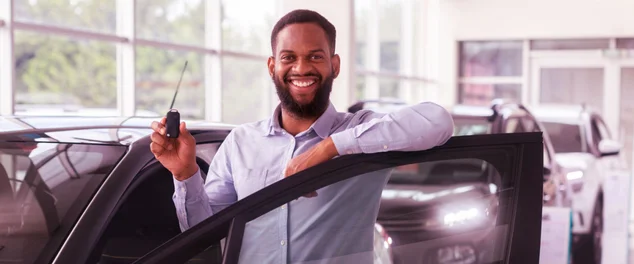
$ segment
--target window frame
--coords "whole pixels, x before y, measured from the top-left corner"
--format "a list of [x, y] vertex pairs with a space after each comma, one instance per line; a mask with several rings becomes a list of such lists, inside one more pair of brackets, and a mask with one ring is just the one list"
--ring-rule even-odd
[[[93, 252], [106, 229], [129, 193], [133, 192], [137, 186], [152, 174], [141, 173], [148, 164], [156, 160], [149, 149], [150, 137], [146, 136], [129, 145], [127, 152], [98, 189], [93, 198], [76, 221], [68, 224], [72, 229], [70, 236], [59, 238], [63, 244], [59, 247], [47, 249], [49, 254], [38, 259], [37, 263], [85, 263]], [[211, 131], [189, 130], [196, 140], [197, 145], [208, 143], [222, 142], [228, 134], [229, 130], [220, 129]]]
[[[452, 137], [446, 144], [429, 150], [413, 152], [393, 152], [347, 155], [313, 167], [271, 185], [245, 198], [178, 235], [166, 243], [153, 250], [134, 263], [178, 263], [185, 262], [206, 249], [208, 245], [227, 237], [227, 243], [223, 263], [236, 263], [239, 255], [244, 226], [247, 222], [315, 189], [369, 172], [412, 163], [455, 158], [459, 156], [482, 159], [491, 163], [501, 171], [510, 173], [507, 178], [517, 190], [510, 198], [515, 209], [508, 222], [513, 235], [508, 237], [507, 258], [505, 262], [511, 263], [518, 261], [538, 262], [539, 256], [543, 182], [542, 178], [543, 140], [541, 132], [528, 133], [494, 134]], [[500, 154], [507, 159], [500, 160]]]

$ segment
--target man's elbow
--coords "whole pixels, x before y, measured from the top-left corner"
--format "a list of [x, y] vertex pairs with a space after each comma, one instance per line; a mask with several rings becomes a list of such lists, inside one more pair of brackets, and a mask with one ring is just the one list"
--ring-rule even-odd
[[429, 135], [423, 138], [434, 139], [432, 145], [437, 146], [446, 143], [452, 136], [454, 132], [454, 122], [451, 113], [441, 106], [434, 103], [423, 103], [424, 108], [420, 108], [419, 112], [424, 118], [427, 125], [420, 127], [425, 131], [420, 131], [418, 132], [424, 135]]

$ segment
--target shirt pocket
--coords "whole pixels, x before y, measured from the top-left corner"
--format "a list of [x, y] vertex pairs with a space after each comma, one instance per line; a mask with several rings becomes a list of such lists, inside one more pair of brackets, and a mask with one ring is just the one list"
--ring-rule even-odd
[[267, 169], [238, 168], [233, 170], [234, 184], [236, 191], [238, 200], [242, 199], [258, 191], [266, 186], [266, 178], [268, 173]]

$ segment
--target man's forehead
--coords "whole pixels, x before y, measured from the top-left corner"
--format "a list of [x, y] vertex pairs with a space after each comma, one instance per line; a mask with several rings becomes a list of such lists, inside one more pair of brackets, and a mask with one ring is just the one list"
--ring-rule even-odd
[[325, 53], [329, 51], [328, 39], [326, 33], [319, 25], [312, 23], [298, 23], [296, 24], [292, 24], [285, 27], [278, 33], [277, 40], [277, 48], [278, 52], [284, 50], [291, 50], [295, 51], [306, 50], [314, 50], [323, 49]]

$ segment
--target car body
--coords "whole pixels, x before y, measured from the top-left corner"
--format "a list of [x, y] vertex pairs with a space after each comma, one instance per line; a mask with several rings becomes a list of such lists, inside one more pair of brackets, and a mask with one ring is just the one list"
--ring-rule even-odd
[[[454, 136], [490, 134], [535, 132], [544, 131], [543, 127], [525, 107], [519, 104], [500, 101], [494, 101], [490, 107], [459, 105], [448, 107], [454, 119]], [[414, 189], [426, 193], [433, 192], [448, 191], [458, 188], [472, 188], [468, 193], [473, 193], [471, 199], [480, 200], [480, 204], [487, 204], [489, 209], [495, 212], [497, 200], [493, 197], [481, 195], [496, 187], [493, 179], [499, 176], [489, 169], [487, 177], [478, 177], [449, 184], [437, 184], [421, 186], [419, 181], [403, 181], [397, 172], [393, 173], [384, 192], [410, 192]], [[548, 135], [544, 135], [543, 151], [544, 161], [543, 188], [544, 192], [543, 199], [545, 206], [570, 207], [571, 202], [567, 193], [566, 180], [563, 170], [554, 158], [554, 151]], [[436, 199], [430, 199], [425, 203], [409, 204], [406, 199], [394, 200], [387, 194], [382, 201], [382, 208], [379, 215], [379, 223], [383, 224], [397, 247], [401, 239], [411, 243], [410, 237], [417, 237], [417, 233], [430, 234], [428, 230], [412, 223], [420, 220], [409, 216], [409, 220], [394, 221], [391, 212], [414, 206], [424, 208], [427, 203], [437, 203]], [[461, 263], [487, 263], [493, 247], [486, 241], [491, 241], [491, 236], [496, 236], [494, 226], [487, 226], [484, 220], [480, 225], [475, 225], [470, 228], [480, 231], [464, 237], [454, 237], [444, 243], [447, 247], [451, 247], [462, 252], [469, 252], [469, 255], [478, 255], [469, 258], [457, 260]], [[368, 110], [388, 113], [407, 106], [404, 102], [389, 100], [366, 100], [355, 103], [347, 110], [354, 113], [363, 110]], [[478, 172], [477, 166], [482, 164], [463, 162], [446, 164], [444, 174], [450, 175], [472, 173]], [[465, 193], [442, 196], [442, 203], [450, 204], [454, 198]], [[437, 254], [439, 249], [431, 249], [425, 254], [432, 255]], [[396, 250], [395, 257], [398, 261], [402, 254]], [[412, 263], [410, 259], [402, 263]]]
[[[150, 118], [25, 117], [0, 117], [0, 233], [0, 262], [37, 263], [214, 263], [237, 263], [245, 225], [251, 220], [298, 198], [312, 190], [319, 190], [354, 177], [371, 177], [372, 173], [384, 170], [397, 171], [401, 168], [421, 167], [440, 161], [446, 162], [481, 159], [496, 168], [503, 177], [495, 179], [498, 189], [487, 196], [500, 205], [489, 224], [502, 232], [493, 241], [499, 254], [492, 260], [508, 263], [518, 260], [537, 262], [539, 258], [539, 229], [541, 221], [541, 180], [529, 175], [541, 174], [542, 133], [526, 133], [510, 135], [483, 135], [454, 137], [443, 146], [424, 151], [346, 155], [313, 167], [272, 184], [213, 215], [181, 233], [172, 199], [174, 188], [172, 175], [156, 161], [149, 149]], [[234, 126], [198, 121], [188, 121], [188, 128], [197, 141], [197, 162], [202, 171], [206, 171], [218, 148]], [[389, 234], [380, 222], [374, 226], [374, 246], [375, 263], [389, 263], [391, 251], [395, 249]], [[438, 234], [433, 237], [443, 240], [446, 236], [470, 236], [468, 232], [458, 229], [449, 234]], [[426, 239], [424, 244], [439, 246], [435, 239]], [[415, 250], [420, 245], [413, 243], [405, 246]], [[464, 195], [471, 195], [463, 188]]]
[[569, 182], [571, 197], [573, 201], [573, 230], [575, 246], [575, 255], [583, 255], [578, 258], [588, 259], [601, 258], [601, 244], [603, 225], [603, 217], [602, 212], [604, 183], [607, 177], [614, 172], [625, 171], [627, 167], [621, 154], [621, 144], [613, 138], [609, 129], [599, 112], [592, 108], [579, 105], [561, 105], [551, 104], [545, 105], [532, 106], [531, 109], [544, 126], [551, 138], [556, 153], [554, 158], [563, 166]]

